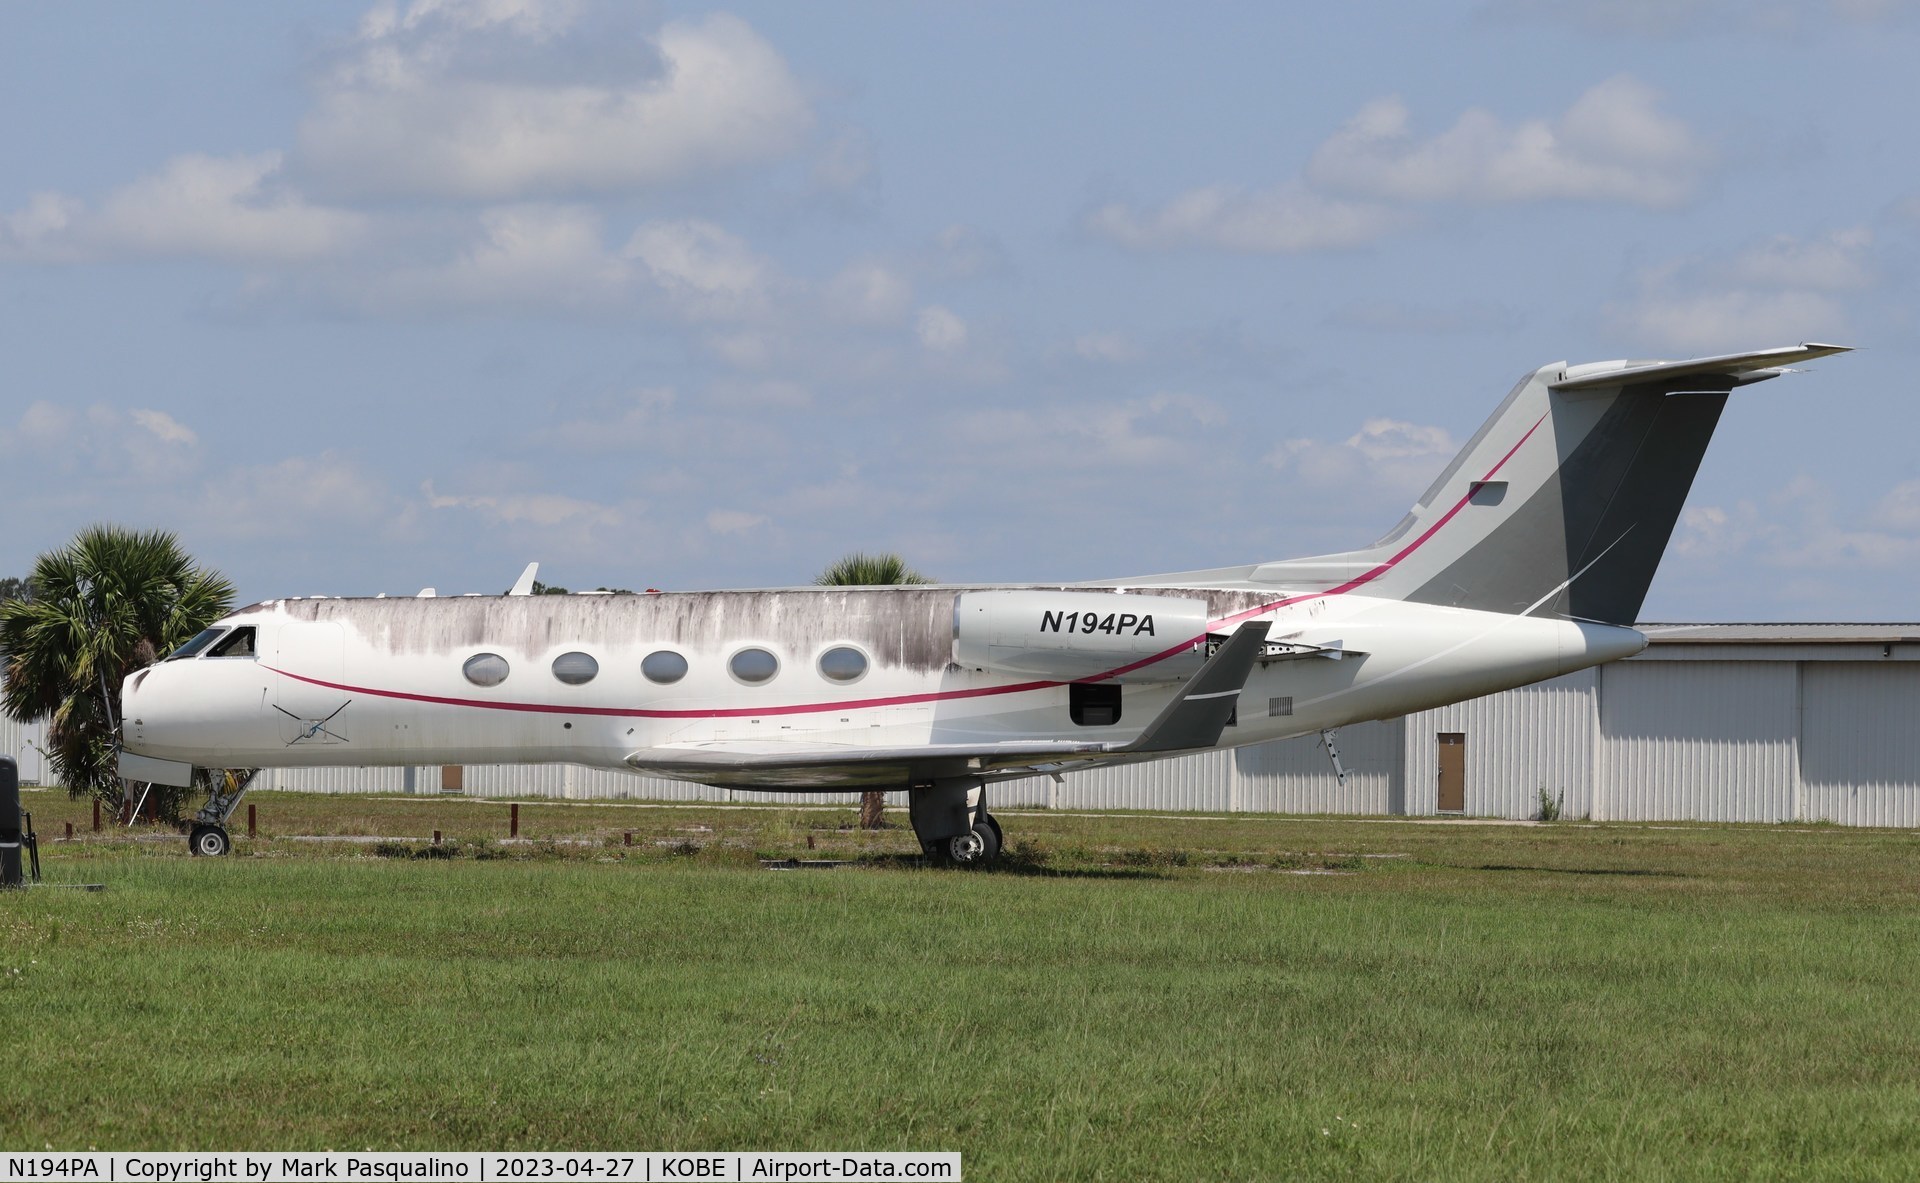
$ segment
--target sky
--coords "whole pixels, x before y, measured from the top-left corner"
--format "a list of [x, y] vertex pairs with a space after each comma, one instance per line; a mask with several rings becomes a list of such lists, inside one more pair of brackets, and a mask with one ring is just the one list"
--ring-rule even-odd
[[1861, 348], [1734, 394], [1644, 609], [1646, 620], [1917, 620], [1920, 579], [1920, 345], [1920, 4], [1899, 0], [1529, 0], [1351, 5], [594, 3], [583, 0], [412, 0], [408, 3], [135, 5], [8, 5], [0, 62], [0, 574], [15, 575], [95, 521], [169, 530], [249, 601], [280, 595], [503, 591], [529, 560], [554, 584], [673, 589], [799, 585], [849, 550], [892, 550], [943, 582], [1092, 580], [1302, 556], [1364, 546], [1389, 528], [1522, 374], [1548, 362], [1692, 356], [1823, 340]]

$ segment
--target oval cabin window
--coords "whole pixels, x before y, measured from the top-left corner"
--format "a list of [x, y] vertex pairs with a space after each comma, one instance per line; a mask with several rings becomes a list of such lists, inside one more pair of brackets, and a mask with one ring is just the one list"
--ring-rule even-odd
[[487, 687], [497, 686], [506, 680], [510, 671], [509, 663], [499, 655], [491, 653], [481, 653], [470, 658], [463, 664], [463, 673], [468, 681], [478, 686]]
[[582, 685], [594, 679], [598, 672], [598, 663], [591, 655], [576, 651], [563, 654], [554, 659], [551, 669], [555, 678], [565, 684], [572, 685]]
[[754, 684], [764, 683], [774, 677], [779, 667], [778, 659], [768, 650], [761, 648], [748, 648], [735, 653], [729, 663], [729, 668], [735, 678], [745, 683]]
[[678, 681], [688, 673], [688, 664], [685, 658], [677, 653], [663, 650], [651, 653], [643, 659], [641, 666], [643, 675], [651, 681], [660, 684], [670, 684]]
[[819, 657], [818, 666], [821, 674], [829, 680], [845, 683], [857, 680], [868, 671], [868, 659], [864, 653], [849, 646], [837, 646], [826, 651]]

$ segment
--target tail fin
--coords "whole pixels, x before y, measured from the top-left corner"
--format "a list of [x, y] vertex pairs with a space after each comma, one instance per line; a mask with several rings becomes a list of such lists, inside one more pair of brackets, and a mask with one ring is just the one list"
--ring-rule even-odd
[[1260, 565], [1247, 574], [1253, 582], [1297, 586], [1510, 613], [1534, 611], [1613, 624], [1635, 621], [1730, 389], [1784, 374], [1787, 365], [1846, 351], [1846, 347], [1807, 344], [1679, 362], [1614, 362], [1545, 366], [1523, 379], [1410, 512], [1386, 537], [1361, 551]]

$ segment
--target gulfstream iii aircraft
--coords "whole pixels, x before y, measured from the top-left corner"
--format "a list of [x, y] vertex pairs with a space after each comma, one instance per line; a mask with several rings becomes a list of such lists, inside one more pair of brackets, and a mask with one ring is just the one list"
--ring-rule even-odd
[[[569, 762], [731, 787], [795, 791], [904, 788], [923, 849], [961, 864], [993, 860], [1004, 837], [985, 800], [992, 782], [1299, 736], [1448, 704], [1629, 656], [1646, 646], [1634, 622], [1729, 391], [1844, 348], [1809, 344], [1677, 362], [1552, 363], [1525, 376], [1400, 523], [1366, 549], [1304, 559], [1068, 585], [820, 588], [629, 595], [531, 596], [532, 567], [506, 597], [280, 598], [240, 609], [122, 685], [122, 776], [151, 783], [193, 784], [195, 769]], [[190, 840], [200, 854], [226, 850], [224, 821], [243, 782], [225, 777]]]

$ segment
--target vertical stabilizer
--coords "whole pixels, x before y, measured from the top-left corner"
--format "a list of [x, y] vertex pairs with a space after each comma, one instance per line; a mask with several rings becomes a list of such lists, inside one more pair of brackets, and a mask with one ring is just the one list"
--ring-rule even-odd
[[1792, 363], [1843, 352], [1843, 346], [1804, 345], [1678, 362], [1612, 362], [1541, 367], [1521, 381], [1402, 521], [1380, 541], [1363, 550], [1241, 569], [1241, 577], [1253, 583], [1376, 596], [1508, 613], [1534, 612], [1621, 625], [1635, 620], [1731, 389], [1777, 376]]

